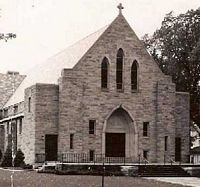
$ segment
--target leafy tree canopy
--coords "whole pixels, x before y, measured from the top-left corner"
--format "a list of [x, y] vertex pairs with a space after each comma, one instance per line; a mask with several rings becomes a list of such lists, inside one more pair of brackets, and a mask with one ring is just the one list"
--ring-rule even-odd
[[0, 33], [0, 40], [3, 40], [7, 42], [9, 38], [10, 39], [16, 38], [16, 34], [11, 33], [3, 34], [5, 33]]
[[143, 40], [145, 45], [148, 50], [160, 67], [163, 72], [168, 75], [171, 75], [174, 83], [176, 83], [176, 87], [177, 91], [182, 91], [190, 93], [190, 106], [191, 120], [195, 123], [200, 127], [200, 8], [194, 10], [190, 10], [183, 14], [176, 16], [171, 12], [167, 14], [162, 22], [161, 28], [155, 31], [152, 36], [147, 35], [147, 34], [143, 36]]

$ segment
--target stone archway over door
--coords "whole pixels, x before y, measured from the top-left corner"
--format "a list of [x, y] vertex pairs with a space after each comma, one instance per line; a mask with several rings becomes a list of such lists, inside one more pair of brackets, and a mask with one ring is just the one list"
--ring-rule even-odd
[[137, 149], [136, 142], [137, 142], [136, 138], [136, 133], [134, 127], [134, 123], [128, 112], [121, 107], [120, 107], [115, 110], [112, 113], [108, 118], [105, 123], [104, 131], [103, 136], [104, 152], [106, 157], [132, 157], [137, 155]]

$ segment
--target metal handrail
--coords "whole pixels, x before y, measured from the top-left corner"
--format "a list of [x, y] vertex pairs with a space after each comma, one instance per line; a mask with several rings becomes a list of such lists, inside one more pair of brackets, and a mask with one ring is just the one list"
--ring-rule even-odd
[[145, 164], [145, 165], [149, 163], [149, 161], [145, 158], [143, 158], [143, 160]]
[[175, 162], [171, 156], [166, 154], [164, 154], [164, 165], [166, 161], [169, 161], [171, 164], [171, 166], [174, 162], [175, 164]]
[[[57, 161], [59, 161], [62, 163], [95, 163], [93, 164], [99, 163], [103, 163], [112, 164], [117, 163], [115, 164], [120, 164], [124, 165], [132, 163], [138, 163], [137, 159], [134, 157], [109, 157], [104, 154], [94, 154], [92, 157], [90, 154], [84, 153], [63, 153], [56, 155], [58, 156]], [[44, 162], [46, 161], [46, 157], [45, 153], [39, 153], [35, 154], [35, 162], [39, 163]], [[146, 161], [144, 162], [149, 163], [149, 161]]]
[[172, 164], [176, 162], [170, 157], [169, 160], [172, 166]]

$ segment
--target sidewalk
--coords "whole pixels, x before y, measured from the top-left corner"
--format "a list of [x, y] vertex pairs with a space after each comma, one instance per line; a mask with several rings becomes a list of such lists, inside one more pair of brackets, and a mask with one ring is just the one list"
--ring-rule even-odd
[[25, 171], [24, 169], [20, 168], [14, 168], [10, 167], [4, 168], [0, 167], [0, 170], [8, 171], [12, 172]]
[[185, 185], [195, 187], [200, 187], [200, 178], [194, 177], [145, 177], [146, 179], [159, 181], [166, 182], [170, 183], [177, 184]]

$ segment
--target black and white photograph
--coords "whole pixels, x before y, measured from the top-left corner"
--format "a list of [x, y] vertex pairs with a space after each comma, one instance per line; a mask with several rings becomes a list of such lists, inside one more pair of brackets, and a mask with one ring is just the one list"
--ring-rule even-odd
[[200, 187], [200, 0], [91, 0], [0, 0], [0, 150], [0, 187], [148, 187]]

